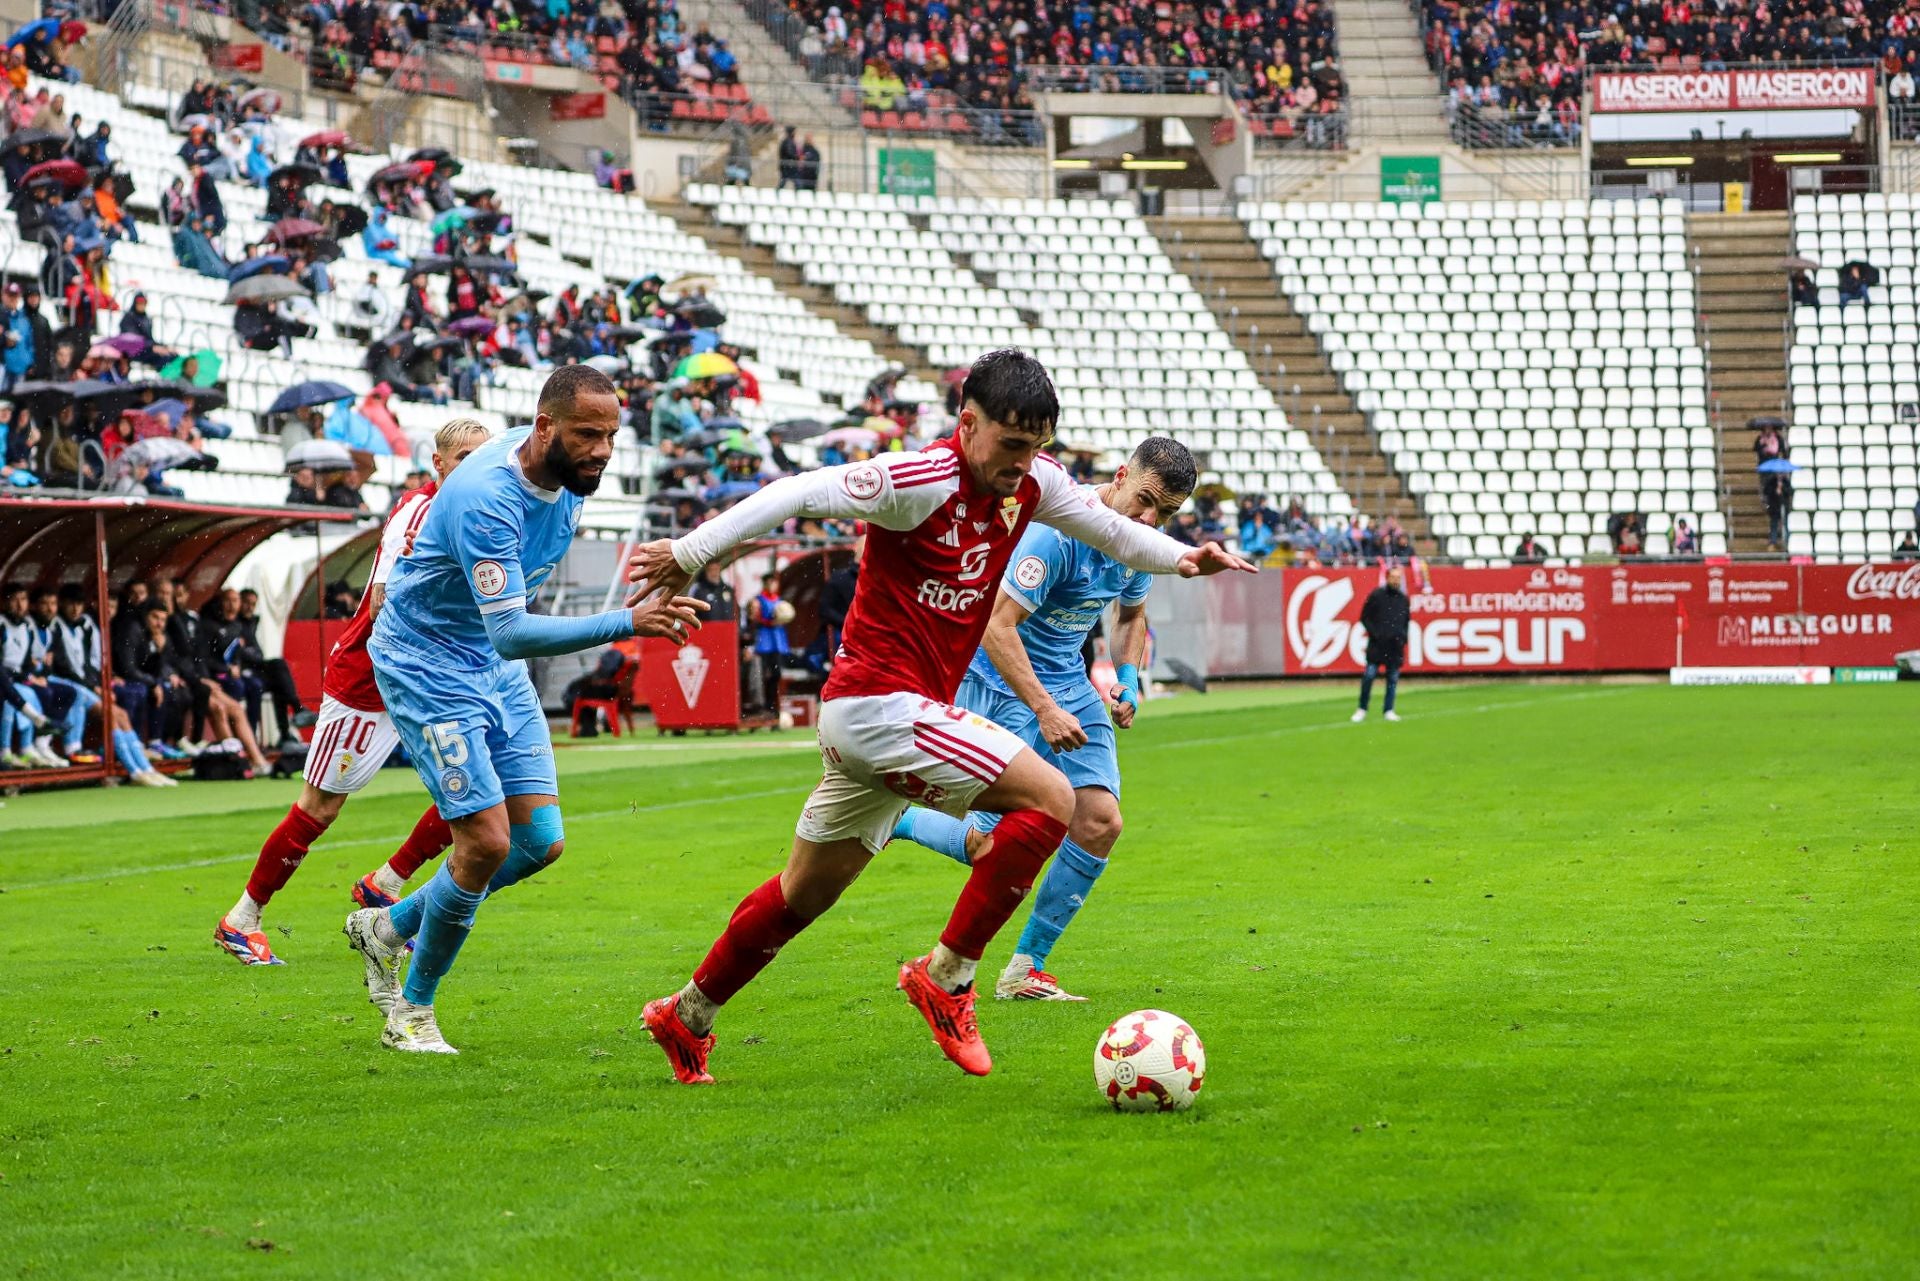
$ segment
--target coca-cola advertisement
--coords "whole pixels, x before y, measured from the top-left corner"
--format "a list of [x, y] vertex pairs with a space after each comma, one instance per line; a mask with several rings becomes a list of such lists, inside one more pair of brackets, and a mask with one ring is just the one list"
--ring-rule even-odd
[[[1408, 585], [1412, 615], [1406, 669], [1415, 673], [1661, 670], [1679, 666], [1885, 666], [1901, 651], [1920, 648], [1920, 565], [1700, 564], [1490, 568], [1433, 568]], [[1379, 569], [1282, 569], [1278, 608], [1286, 674], [1352, 674], [1362, 670], [1366, 639], [1358, 620], [1364, 599], [1382, 580]], [[1248, 644], [1246, 636], [1215, 635], [1211, 674], [1273, 674], [1271, 670], [1236, 670], [1236, 661], [1267, 659], [1271, 646]], [[1261, 608], [1231, 613], [1269, 614]]]

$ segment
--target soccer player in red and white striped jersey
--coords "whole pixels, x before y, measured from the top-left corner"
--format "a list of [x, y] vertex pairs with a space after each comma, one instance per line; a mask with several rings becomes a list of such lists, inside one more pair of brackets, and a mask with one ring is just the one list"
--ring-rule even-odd
[[972, 809], [1002, 814], [932, 952], [901, 967], [898, 985], [928, 1024], [942, 1052], [969, 1074], [986, 1075], [992, 1064], [975, 1022], [973, 977], [986, 945], [1005, 924], [1066, 832], [1075, 797], [1066, 779], [1011, 732], [951, 704], [987, 623], [1000, 578], [1029, 521], [1039, 519], [1139, 570], [1193, 576], [1254, 567], [1215, 544], [1192, 549], [1089, 498], [1043, 450], [1058, 419], [1058, 399], [1042, 365], [1024, 352], [1005, 350], [984, 355], [969, 372], [955, 435], [920, 452], [899, 453], [779, 480], [681, 539], [648, 544], [633, 554], [628, 575], [643, 593], [678, 590], [706, 562], [796, 516], [866, 520], [865, 560], [819, 716], [824, 778], [805, 805], [785, 870], [747, 895], [691, 979], [678, 993], [647, 1004], [643, 1020], [682, 1084], [706, 1083], [714, 1013], [769, 963], [780, 948], [830, 907], [884, 845], [909, 803], [960, 815]]
[[[347, 800], [376, 776], [399, 741], [378, 689], [366, 643], [383, 602], [387, 577], [424, 522], [438, 483], [431, 483], [402, 499], [388, 518], [368, 581], [356, 611], [330, 652], [323, 689], [323, 699], [304, 771], [301, 795], [268, 837], [236, 906], [216, 925], [215, 944], [247, 965], [281, 965], [261, 927], [262, 909], [295, 873], [312, 845], [334, 822]], [[397, 900], [409, 876], [452, 844], [450, 828], [431, 804], [394, 855], [355, 884], [352, 897], [364, 907], [387, 906]], [[456, 418], [443, 425], [435, 435], [434, 470], [440, 482], [489, 437], [487, 427], [472, 418]]]

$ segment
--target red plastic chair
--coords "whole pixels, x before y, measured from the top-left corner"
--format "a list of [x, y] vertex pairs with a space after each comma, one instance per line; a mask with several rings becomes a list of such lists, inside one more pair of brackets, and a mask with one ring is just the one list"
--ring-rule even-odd
[[621, 712], [619, 699], [602, 699], [580, 698], [574, 702], [571, 713], [570, 735], [578, 737], [583, 714], [591, 712], [604, 714], [610, 727], [611, 735], [615, 738], [621, 737]]

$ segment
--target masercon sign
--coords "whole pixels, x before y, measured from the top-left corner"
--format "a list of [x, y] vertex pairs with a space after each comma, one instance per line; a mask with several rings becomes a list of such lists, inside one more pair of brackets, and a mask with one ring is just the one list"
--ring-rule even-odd
[[1632, 74], [1603, 74], [1593, 77], [1593, 111], [1597, 113], [1658, 112], [1764, 111], [1871, 107], [1874, 101], [1875, 73], [1873, 68], [1787, 68], [1746, 71]]

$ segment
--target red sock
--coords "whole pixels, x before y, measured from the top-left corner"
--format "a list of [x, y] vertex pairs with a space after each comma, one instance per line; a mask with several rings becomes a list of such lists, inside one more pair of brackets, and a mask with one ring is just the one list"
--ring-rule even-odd
[[1048, 857], [1057, 849], [1067, 833], [1067, 825], [1039, 810], [1022, 810], [1005, 815], [992, 831], [992, 845], [977, 859], [939, 942], [964, 958], [978, 961], [991, 941], [1018, 908]]
[[417, 822], [408, 838], [388, 861], [388, 867], [404, 880], [411, 878], [420, 867], [447, 849], [452, 843], [453, 838], [449, 825], [440, 815], [436, 807], [430, 805]]
[[247, 883], [247, 893], [257, 903], [264, 904], [288, 882], [308, 853], [312, 843], [326, 831], [327, 825], [304, 811], [297, 804], [290, 807], [288, 813], [266, 840]]
[[692, 977], [695, 984], [715, 1005], [723, 1005], [770, 963], [779, 950], [809, 924], [787, 905], [777, 875], [751, 892], [737, 907], [726, 928]]

